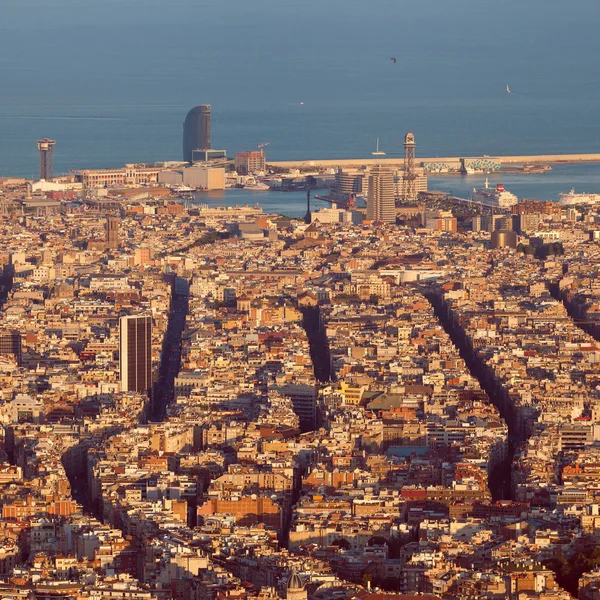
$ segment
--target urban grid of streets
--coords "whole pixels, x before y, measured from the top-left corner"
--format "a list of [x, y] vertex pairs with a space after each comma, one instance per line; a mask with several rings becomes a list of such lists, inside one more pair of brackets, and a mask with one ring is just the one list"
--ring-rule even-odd
[[[597, 598], [600, 593], [600, 486], [600, 350], [596, 342], [600, 312], [598, 211], [531, 204], [531, 230], [521, 236], [519, 249], [490, 248], [488, 231], [436, 231], [420, 226], [419, 215], [401, 224], [352, 223], [351, 218], [309, 224], [251, 209], [187, 208], [167, 197], [121, 202], [117, 242], [105, 238], [105, 216], [76, 211], [48, 216], [7, 211], [0, 222], [5, 299], [0, 320], [0, 416], [2, 423], [0, 586], [3, 598], [239, 599], [346, 600], [490, 598], [538, 599]], [[125, 315], [152, 315], [151, 359], [155, 379], [149, 394], [122, 390], [119, 368], [119, 318]]]

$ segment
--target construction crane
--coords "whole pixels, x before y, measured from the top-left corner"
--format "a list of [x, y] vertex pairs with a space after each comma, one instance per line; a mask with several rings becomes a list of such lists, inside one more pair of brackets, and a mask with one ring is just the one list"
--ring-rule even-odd
[[269, 143], [271, 142], [265, 142], [267, 143], [262, 143], [257, 146], [259, 150], [261, 150], [265, 147], [271, 144]]

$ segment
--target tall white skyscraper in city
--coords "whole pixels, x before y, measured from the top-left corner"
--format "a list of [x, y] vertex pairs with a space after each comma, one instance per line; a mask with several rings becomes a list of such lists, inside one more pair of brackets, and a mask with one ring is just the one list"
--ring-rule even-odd
[[367, 214], [367, 219], [374, 221], [390, 223], [395, 223], [395, 185], [393, 172], [389, 168], [378, 165], [371, 169], [368, 179]]

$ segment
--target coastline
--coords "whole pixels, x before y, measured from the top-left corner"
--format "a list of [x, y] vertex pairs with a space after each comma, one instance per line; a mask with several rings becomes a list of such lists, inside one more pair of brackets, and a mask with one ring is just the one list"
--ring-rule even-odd
[[[382, 157], [380, 158], [330, 159], [324, 160], [282, 161], [269, 161], [267, 166], [271, 167], [293, 169], [349, 167], [359, 168], [378, 164], [394, 166], [403, 166], [405, 157]], [[519, 155], [487, 156], [484, 157], [498, 161], [503, 165], [516, 165], [520, 164], [541, 165], [588, 163], [600, 163], [600, 153], [580, 154]], [[415, 162], [419, 167], [426, 163], [445, 163], [455, 165], [459, 165], [462, 158], [482, 158], [467, 156], [458, 157], [415, 157]]]
[[[573, 164], [561, 164], [546, 173], [518, 173], [495, 172], [491, 174], [458, 174], [440, 173], [430, 177], [429, 189], [441, 191], [462, 197], [468, 197], [474, 188], [484, 187], [487, 177], [491, 186], [501, 181], [508, 190], [522, 198], [558, 201], [558, 193], [566, 193], [573, 187], [577, 192], [592, 193], [600, 193], [600, 165], [593, 162], [578, 162]], [[227, 206], [260, 204], [265, 212], [297, 217], [305, 216], [306, 208], [306, 191], [293, 191], [283, 194], [277, 194], [270, 191], [253, 191], [233, 188], [225, 191], [194, 193], [194, 202], [205, 203], [211, 206]], [[313, 196], [311, 200], [311, 208], [315, 210], [331, 206]]]

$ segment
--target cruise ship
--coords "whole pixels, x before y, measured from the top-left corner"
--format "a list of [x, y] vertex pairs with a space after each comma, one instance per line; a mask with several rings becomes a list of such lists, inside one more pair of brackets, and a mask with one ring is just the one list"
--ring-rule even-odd
[[473, 189], [473, 202], [476, 202], [486, 206], [498, 208], [509, 208], [518, 203], [518, 199], [516, 195], [506, 191], [502, 183], [498, 183], [495, 188], [489, 188], [487, 178], [486, 181], [485, 188]]
[[600, 194], [575, 193], [574, 188], [568, 193], [563, 193], [559, 194], [559, 204], [564, 205], [592, 204], [600, 203]]

